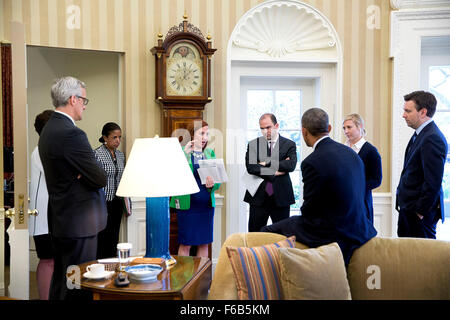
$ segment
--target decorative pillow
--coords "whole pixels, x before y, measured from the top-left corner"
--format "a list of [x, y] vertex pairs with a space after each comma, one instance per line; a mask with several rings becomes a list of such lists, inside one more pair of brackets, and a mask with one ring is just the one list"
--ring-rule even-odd
[[286, 247], [295, 248], [295, 235], [279, 242], [258, 247], [226, 247], [227, 253], [230, 260], [235, 278], [238, 295], [239, 300], [271, 300], [282, 299], [282, 291], [280, 283], [280, 271], [279, 256], [277, 249], [281, 247]]
[[348, 283], [344, 260], [339, 245], [335, 242], [331, 244], [312, 249], [280, 248], [278, 250], [280, 257], [280, 274], [284, 299], [295, 300], [351, 300], [350, 288]]

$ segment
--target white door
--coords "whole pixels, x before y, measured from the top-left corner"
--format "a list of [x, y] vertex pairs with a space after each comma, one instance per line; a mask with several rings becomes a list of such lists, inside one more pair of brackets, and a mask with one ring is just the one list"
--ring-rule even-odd
[[[10, 253], [9, 280], [9, 286], [6, 282], [4, 293], [12, 298], [23, 299], [29, 299], [29, 246], [28, 223], [28, 182], [27, 161], [28, 157], [27, 148], [27, 104], [26, 81], [26, 69], [24, 27], [21, 23], [15, 22], [11, 22], [11, 38], [12, 72], [12, 105], [13, 121], [14, 153], [14, 216], [11, 217], [11, 224], [7, 231], [9, 236]], [[0, 263], [4, 268], [4, 258], [2, 254]], [[2, 234], [2, 240], [0, 244], [3, 248], [4, 244], [3, 233]], [[0, 203], [3, 209], [4, 203]]]
[[335, 113], [337, 92], [336, 85], [336, 64], [330, 63], [284, 63], [232, 62], [231, 69], [231, 92], [238, 93], [231, 96], [231, 110], [227, 110], [227, 168], [230, 178], [227, 184], [227, 218], [226, 233], [246, 232], [248, 223], [248, 206], [243, 200], [245, 193], [245, 188], [242, 178], [245, 171], [245, 154], [248, 141], [260, 135], [258, 117], [267, 112], [274, 113], [280, 126], [280, 134], [297, 142], [298, 162], [296, 170], [291, 174], [296, 202], [291, 208], [291, 214], [298, 214], [302, 201], [302, 189], [300, 167], [301, 161], [313, 151], [305, 145], [301, 133], [301, 116], [307, 109], [317, 106], [324, 108], [329, 115], [333, 128], [331, 133], [332, 137], [339, 140], [341, 131], [335, 124], [336, 120]]
[[[267, 113], [272, 113], [277, 117], [277, 121], [280, 125], [279, 134], [294, 141], [297, 146], [297, 156], [298, 160], [296, 168], [290, 175], [293, 186], [296, 203], [291, 206], [291, 215], [299, 214], [299, 210], [302, 203], [301, 191], [303, 187], [301, 179], [300, 164], [303, 159], [311, 152], [311, 148], [307, 148], [301, 133], [301, 116], [304, 111], [314, 106], [320, 105], [319, 98], [316, 94], [319, 80], [315, 78], [302, 78], [292, 77], [288, 78], [280, 77], [243, 77], [241, 80], [241, 117], [245, 123], [246, 132], [245, 137], [247, 143], [261, 135], [259, 124], [259, 119], [262, 114]], [[242, 201], [240, 211], [245, 213], [247, 224], [249, 216], [249, 208], [248, 204]], [[241, 182], [240, 186], [241, 194], [245, 194], [245, 187]], [[268, 225], [272, 223], [269, 217]]]

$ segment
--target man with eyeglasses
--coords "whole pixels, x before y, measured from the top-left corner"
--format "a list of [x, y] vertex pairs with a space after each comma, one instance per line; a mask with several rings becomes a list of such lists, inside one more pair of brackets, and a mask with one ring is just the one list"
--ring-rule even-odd
[[39, 153], [43, 166], [49, 195], [48, 212], [49, 231], [51, 235], [55, 256], [54, 272], [52, 278], [49, 296], [49, 300], [71, 300], [91, 297], [81, 290], [69, 290], [68, 281], [66, 274], [69, 266], [79, 264], [96, 259], [97, 245], [97, 234], [105, 228], [107, 219], [105, 199], [102, 187], [106, 186], [106, 173], [97, 162], [85, 132], [76, 126], [75, 121], [80, 121], [84, 110], [89, 101], [86, 97], [86, 85], [81, 81], [72, 77], [64, 77], [56, 80], [51, 89], [51, 95], [55, 111], [42, 130], [38, 145]]
[[269, 113], [265, 113], [260, 118], [259, 122], [262, 136], [249, 142], [246, 154], [246, 167], [249, 174], [263, 179], [257, 190], [253, 195], [247, 190], [245, 194], [244, 201], [250, 204], [250, 214], [248, 224], [248, 232], [257, 232], [267, 225], [269, 216], [274, 223], [290, 217], [290, 205], [295, 203], [295, 199], [292, 184], [289, 173], [294, 171], [297, 163], [297, 155], [295, 142], [278, 134], [279, 126], [275, 115]]

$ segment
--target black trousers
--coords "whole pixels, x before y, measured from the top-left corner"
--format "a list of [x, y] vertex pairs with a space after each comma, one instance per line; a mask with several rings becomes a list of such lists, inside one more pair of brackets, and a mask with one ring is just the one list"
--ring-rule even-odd
[[[78, 265], [85, 262], [95, 260], [97, 251], [97, 236], [91, 236], [93, 237], [75, 238], [62, 238], [52, 237], [52, 243], [54, 251], [54, 269], [50, 287], [49, 300], [88, 300], [92, 299], [92, 295], [90, 292], [73, 288], [71, 290], [67, 284], [67, 278], [66, 276], [69, 266]], [[68, 275], [75, 277], [82, 277], [81, 272], [73, 272]]]
[[109, 258], [117, 256], [117, 246], [119, 239], [119, 234], [121, 221], [124, 210], [122, 198], [115, 197], [112, 201], [107, 201], [107, 224], [105, 229], [101, 231], [98, 235], [98, 240], [97, 259]]
[[399, 215], [398, 226], [397, 233], [399, 237], [408, 237], [425, 238], [436, 239], [436, 226], [439, 219], [439, 215], [435, 214], [428, 214], [422, 219], [419, 218], [416, 213], [404, 210], [400, 210]]
[[270, 196], [266, 195], [263, 206], [250, 205], [248, 228], [248, 232], [259, 232], [263, 227], [267, 225], [268, 220], [269, 216], [274, 224], [289, 217], [290, 213], [290, 206], [278, 207], [275, 202], [274, 195]]

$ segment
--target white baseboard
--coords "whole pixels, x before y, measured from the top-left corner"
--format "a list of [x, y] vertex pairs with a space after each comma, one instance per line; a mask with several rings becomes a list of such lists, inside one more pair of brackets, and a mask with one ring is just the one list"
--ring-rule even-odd
[[377, 236], [388, 237], [392, 237], [392, 202], [391, 193], [373, 193], [374, 222], [374, 225], [378, 233]]

